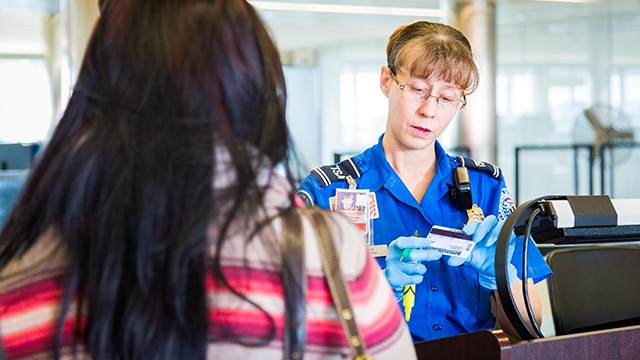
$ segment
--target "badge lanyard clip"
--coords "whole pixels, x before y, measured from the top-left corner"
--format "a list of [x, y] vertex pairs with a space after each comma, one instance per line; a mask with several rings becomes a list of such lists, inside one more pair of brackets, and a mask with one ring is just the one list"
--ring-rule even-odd
[[353, 190], [357, 188], [357, 185], [354, 179], [351, 175], [347, 175], [346, 178], [350, 190]]

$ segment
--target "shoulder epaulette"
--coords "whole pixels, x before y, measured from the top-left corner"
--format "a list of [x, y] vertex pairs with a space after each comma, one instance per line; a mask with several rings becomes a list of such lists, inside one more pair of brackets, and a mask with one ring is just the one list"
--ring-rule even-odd
[[311, 170], [311, 174], [325, 187], [334, 182], [341, 181], [347, 181], [347, 176], [350, 176], [355, 179], [361, 176], [361, 171], [351, 157], [351, 158], [341, 161], [340, 163], [318, 167]]
[[502, 177], [501, 169], [493, 164], [486, 162], [474, 160], [470, 158], [460, 156], [456, 156], [459, 162], [459, 166], [467, 167], [468, 168], [486, 172], [491, 174], [494, 178], [499, 179]]

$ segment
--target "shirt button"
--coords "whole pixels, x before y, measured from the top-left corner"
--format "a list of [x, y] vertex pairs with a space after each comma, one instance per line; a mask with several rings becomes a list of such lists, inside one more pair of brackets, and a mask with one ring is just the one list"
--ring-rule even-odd
[[437, 323], [433, 325], [433, 329], [436, 331], [438, 331], [442, 330], [442, 325], [441, 325]]
[[439, 290], [438, 286], [436, 285], [432, 285], [431, 287], [431, 291], [436, 292]]

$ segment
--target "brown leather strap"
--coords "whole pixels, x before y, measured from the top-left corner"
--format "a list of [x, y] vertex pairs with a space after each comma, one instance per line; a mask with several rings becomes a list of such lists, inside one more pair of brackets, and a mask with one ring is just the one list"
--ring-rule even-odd
[[342, 274], [338, 255], [335, 246], [331, 230], [326, 221], [325, 214], [325, 210], [317, 208], [307, 208], [312, 217], [312, 221], [318, 240], [323, 265], [325, 272], [328, 285], [350, 348], [355, 359], [373, 359], [366, 351], [366, 347], [358, 329], [355, 318], [346, 284]]
[[284, 350], [284, 360], [299, 360], [303, 358], [306, 336], [306, 294], [307, 284], [305, 266], [305, 256], [300, 217], [300, 213], [296, 208], [292, 208], [282, 217], [284, 237], [282, 260], [283, 282], [285, 306]]

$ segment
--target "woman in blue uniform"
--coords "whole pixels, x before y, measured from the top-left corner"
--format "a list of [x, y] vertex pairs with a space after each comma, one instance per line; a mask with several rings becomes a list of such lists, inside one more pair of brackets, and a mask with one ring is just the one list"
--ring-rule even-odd
[[[498, 168], [490, 164], [447, 155], [437, 139], [467, 102], [466, 97], [477, 88], [479, 74], [469, 42], [460, 31], [443, 24], [420, 21], [399, 28], [391, 35], [387, 47], [387, 65], [381, 68], [380, 88], [390, 101], [386, 129], [377, 144], [358, 155], [343, 162], [314, 169], [301, 185], [297, 194], [308, 204], [329, 208], [337, 188], [366, 189], [372, 194], [370, 204], [371, 227], [366, 235], [391, 286], [401, 300], [405, 285], [416, 284], [415, 303], [408, 323], [415, 342], [495, 327], [495, 318], [491, 311], [491, 297], [496, 289], [494, 262], [496, 241], [504, 221], [513, 209], [514, 203]], [[431, 242], [424, 237], [434, 225], [460, 229], [471, 235], [476, 244], [468, 258], [445, 256], [438, 250], [424, 250]], [[552, 272], [535, 246], [529, 246], [528, 257], [529, 300], [537, 322], [541, 323], [541, 307], [533, 284], [549, 276]], [[522, 240], [516, 241], [514, 236], [510, 245], [514, 247], [508, 273], [514, 298], [523, 319], [527, 319], [521, 288]], [[464, 168], [467, 172], [472, 206], [461, 208], [466, 193], [451, 191], [456, 188], [455, 168]], [[498, 300], [497, 308], [501, 327], [512, 336], [518, 337], [504, 314]]]

